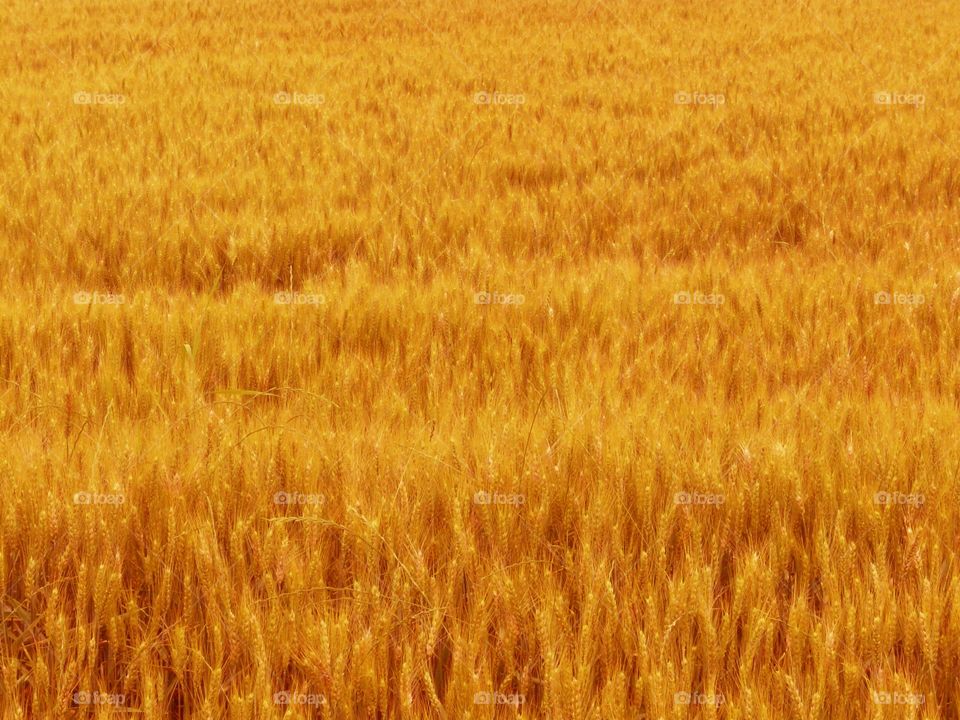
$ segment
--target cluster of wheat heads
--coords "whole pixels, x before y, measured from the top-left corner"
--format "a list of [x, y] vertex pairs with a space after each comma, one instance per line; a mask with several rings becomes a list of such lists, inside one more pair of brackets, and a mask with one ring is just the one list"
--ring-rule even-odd
[[0, 525], [0, 718], [459, 718], [802, 720], [960, 719], [960, 210], [959, 14], [953, 2], [633, 2], [374, 0], [10, 1], [0, 11]]

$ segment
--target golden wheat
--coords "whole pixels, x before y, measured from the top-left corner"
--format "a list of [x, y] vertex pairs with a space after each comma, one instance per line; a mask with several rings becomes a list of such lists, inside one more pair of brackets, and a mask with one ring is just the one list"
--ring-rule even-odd
[[320, 2], [93, 0], [46, 3], [13, 0], [0, 10], [0, 133], [0, 443], [0, 718], [464, 718], [809, 720], [910, 718], [960, 720], [960, 362], [960, 82], [960, 16], [952, 2], [650, 2], [327, 0]]

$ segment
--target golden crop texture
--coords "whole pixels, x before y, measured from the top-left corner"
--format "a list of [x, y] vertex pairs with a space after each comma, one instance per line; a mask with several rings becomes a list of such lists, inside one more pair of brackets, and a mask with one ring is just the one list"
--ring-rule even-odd
[[960, 720], [960, 7], [953, 1], [700, 0], [6, 0], [0, 21], [0, 718], [282, 719], [813, 720]]

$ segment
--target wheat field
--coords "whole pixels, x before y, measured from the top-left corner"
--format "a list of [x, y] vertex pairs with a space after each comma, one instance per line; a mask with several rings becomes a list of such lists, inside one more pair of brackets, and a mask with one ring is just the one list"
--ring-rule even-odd
[[955, 2], [604, 0], [275, 0], [7, 0], [0, 11], [0, 532], [0, 718], [212, 718], [660, 720], [960, 720], [960, 81], [960, 9]]

